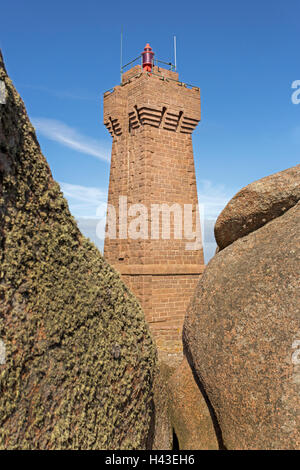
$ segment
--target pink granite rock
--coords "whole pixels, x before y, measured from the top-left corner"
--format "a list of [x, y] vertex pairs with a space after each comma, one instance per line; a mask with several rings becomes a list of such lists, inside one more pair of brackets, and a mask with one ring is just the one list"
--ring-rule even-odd
[[268, 176], [250, 184], [238, 192], [230, 201], [221, 213], [218, 218], [215, 225], [215, 236], [218, 247], [222, 249], [234, 242], [236, 240], [256, 230], [264, 225], [271, 220], [280, 216], [285, 212], [296, 204], [300, 199], [300, 164], [281, 172]]
[[208, 265], [198, 285], [184, 324], [184, 342], [193, 368], [204, 388], [216, 414], [222, 433], [225, 446], [229, 449], [300, 449], [300, 284], [300, 202], [281, 216], [235, 242], [217, 254]]

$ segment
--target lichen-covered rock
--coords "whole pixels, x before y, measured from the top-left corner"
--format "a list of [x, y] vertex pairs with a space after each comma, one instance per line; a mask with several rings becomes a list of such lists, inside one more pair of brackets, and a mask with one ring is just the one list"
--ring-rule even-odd
[[185, 357], [182, 362], [168, 381], [169, 397], [169, 412], [172, 426], [177, 437], [180, 450], [219, 450], [219, 445], [211, 414], [207, 404], [193, 376], [193, 373]]
[[214, 409], [221, 428], [225, 446], [229, 449], [300, 449], [300, 428], [299, 424], [300, 408], [300, 293], [299, 285], [300, 263], [300, 202], [284, 214], [248, 235], [236, 241], [216, 255], [209, 263], [198, 285], [184, 323], [184, 343], [192, 359], [194, 370], [203, 386]]
[[23, 103], [7, 75], [0, 54], [0, 80], [5, 82], [6, 102], [0, 106], [0, 340], [5, 355], [0, 365], [0, 449], [140, 449], [145, 447], [152, 413], [152, 385], [156, 353], [140, 306], [114, 270], [106, 263], [95, 246], [81, 235], [58, 185], [54, 180], [39, 147], [34, 130], [28, 119]]
[[261, 179], [248, 185], [238, 192], [230, 201], [221, 213], [218, 218], [215, 225], [215, 236], [218, 247], [222, 249], [234, 242], [236, 240], [248, 234], [261, 227], [271, 220], [281, 215], [296, 204], [300, 199], [300, 165], [296, 166]]
[[169, 409], [169, 388], [168, 384], [170, 377], [174, 371], [174, 368], [164, 362], [159, 362], [156, 372], [153, 389], [154, 393], [154, 413], [152, 445], [152, 450], [172, 450], [173, 444], [172, 426]]
[[219, 449], [222, 444], [218, 434], [219, 428], [215, 432], [215, 416], [212, 417], [213, 411], [209, 408], [203, 395], [196, 382], [191, 369], [185, 357], [180, 363], [173, 361], [168, 363], [164, 362], [159, 362], [155, 376], [154, 387], [154, 415], [152, 433], [152, 450], [200, 450]]

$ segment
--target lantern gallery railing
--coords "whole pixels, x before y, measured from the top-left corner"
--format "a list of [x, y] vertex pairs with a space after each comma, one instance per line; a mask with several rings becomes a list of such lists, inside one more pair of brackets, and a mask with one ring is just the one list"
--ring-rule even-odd
[[[162, 80], [167, 82], [170, 81], [176, 82], [179, 86], [182, 86], [186, 88], [193, 89], [199, 91], [199, 87], [195, 86], [196, 85], [189, 84], [169, 77], [165, 77], [162, 75], [157, 73], [151, 72], [147, 72], [145, 73], [149, 76], [156, 76], [160, 78]], [[142, 71], [130, 77], [126, 82], [122, 82], [120, 86], [123, 86], [131, 82], [132, 80], [141, 76], [143, 72]], [[114, 87], [106, 91], [103, 93], [103, 97], [104, 96], [108, 95], [114, 92], [115, 88]]]
[[136, 62], [141, 59], [141, 53], [140, 55], [131, 61], [126, 64], [122, 66], [121, 67], [121, 74], [123, 74], [125, 68], [126, 68], [130, 65]]
[[[194, 85], [183, 82], [169, 77], [165, 77], [161, 74], [153, 72], [147, 72], [145, 73], [149, 76], [156, 76], [160, 78], [162, 80], [167, 82], [170, 81], [176, 82], [179, 86], [181, 86], [199, 91], [199, 87]], [[126, 81], [121, 83], [121, 87], [131, 82], [132, 80], [141, 76], [143, 72], [142, 71], [132, 76]], [[106, 91], [103, 93], [103, 97], [109, 94], [114, 92], [115, 88], [114, 87]]]
[[[176, 68], [175, 65], [170, 62], [167, 62], [156, 59], [153, 59], [152, 63], [152, 67], [157, 66], [158, 68], [159, 64], [163, 64], [169, 66], [169, 70], [172, 71], [176, 72]], [[141, 55], [124, 65], [122, 66], [120, 71], [121, 75], [124, 73], [126, 68], [136, 62], [140, 61], [141, 63], [141, 68], [143, 68], [142, 59], [142, 53]]]
[[153, 67], [156, 66], [160, 66], [157, 64], [163, 64], [168, 66], [170, 70], [176, 72], [176, 65], [175, 65], [171, 62], [167, 62], [157, 59], [154, 58], [154, 53], [150, 45], [146, 43], [146, 45], [143, 52], [137, 57], [126, 64], [124, 65], [121, 64], [121, 68], [120, 72], [122, 78], [122, 75], [127, 67], [131, 65], [140, 60], [141, 60], [141, 67], [144, 71], [149, 72], [151, 72]]
[[[167, 62], [156, 59], [153, 59], [152, 66], [152, 67], [156, 66], [158, 67], [159, 65], [157, 64], [163, 64], [169, 66], [169, 70], [177, 72], [176, 71], [175, 65], [170, 62]], [[138, 57], [134, 59], [128, 63], [122, 66], [120, 71], [121, 75], [125, 72], [125, 70], [129, 65], [133, 64], [138, 61], [141, 61], [141, 68], [143, 68], [142, 60], [141, 56], [138, 56]]]
[[[178, 85], [194, 89], [199, 90], [199, 87], [185, 83], [170, 77], [164, 77], [164, 75], [160, 73], [159, 68], [159, 63], [169, 67], [169, 71], [176, 72], [176, 54], [175, 37], [174, 39], [175, 65], [171, 62], [167, 62], [154, 58], [154, 53], [151, 48], [149, 44], [146, 44], [143, 52], [137, 57], [124, 65], [122, 65], [122, 52], [121, 55], [121, 67], [120, 71], [121, 75], [121, 86], [123, 86], [130, 82], [133, 79], [140, 76], [144, 71], [149, 76], [153, 75], [158, 76], [162, 80], [168, 81], [172, 81], [178, 83]], [[141, 61], [140, 68], [141, 66], [141, 71], [132, 76], [126, 81], [122, 81], [122, 76], [126, 68], [136, 63], [137, 61]], [[112, 93], [114, 90], [114, 88], [106, 91], [104, 95]], [[157, 68], [154, 73], [153, 69], [156, 65]]]

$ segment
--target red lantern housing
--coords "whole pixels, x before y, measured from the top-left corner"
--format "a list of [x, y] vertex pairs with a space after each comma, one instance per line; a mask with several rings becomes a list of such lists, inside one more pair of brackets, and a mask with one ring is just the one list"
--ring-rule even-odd
[[147, 43], [142, 54], [142, 66], [144, 71], [151, 72], [152, 70], [154, 53], [152, 50], [152, 49], [148, 43]]

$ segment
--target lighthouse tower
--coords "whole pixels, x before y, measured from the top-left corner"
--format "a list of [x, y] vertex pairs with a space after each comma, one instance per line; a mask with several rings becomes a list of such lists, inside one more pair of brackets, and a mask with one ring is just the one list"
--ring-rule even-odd
[[195, 287], [204, 268], [192, 142], [192, 134], [200, 119], [200, 92], [198, 88], [188, 86], [178, 80], [176, 71], [154, 65], [154, 54], [148, 43], [141, 55], [143, 61], [122, 74], [122, 83], [104, 94], [104, 123], [112, 137], [112, 148], [108, 203], [107, 230], [104, 247], [104, 256], [120, 273], [124, 281], [140, 301], [162, 359], [168, 361], [181, 358], [182, 344], [181, 338], [184, 316]]

